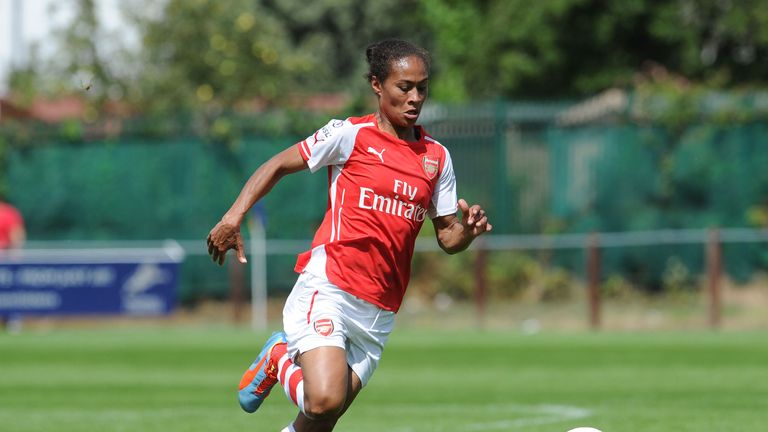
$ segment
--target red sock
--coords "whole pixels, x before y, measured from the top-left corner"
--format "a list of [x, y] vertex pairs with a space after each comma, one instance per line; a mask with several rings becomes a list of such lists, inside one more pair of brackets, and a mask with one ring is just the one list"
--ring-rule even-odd
[[304, 411], [303, 375], [300, 367], [294, 364], [289, 355], [287, 353], [280, 359], [278, 368], [279, 372], [278, 377], [279, 381], [283, 387], [287, 396], [293, 403], [299, 407], [302, 412]]

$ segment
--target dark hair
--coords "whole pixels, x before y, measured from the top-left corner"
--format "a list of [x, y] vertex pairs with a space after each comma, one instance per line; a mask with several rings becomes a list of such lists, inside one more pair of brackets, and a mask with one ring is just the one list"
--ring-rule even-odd
[[415, 56], [420, 58], [424, 63], [428, 71], [429, 70], [431, 61], [428, 51], [413, 44], [407, 41], [395, 39], [388, 39], [370, 44], [366, 49], [366, 59], [369, 66], [369, 71], [365, 74], [366, 79], [370, 82], [374, 76], [381, 82], [385, 81], [388, 76], [391, 62], [410, 56]]

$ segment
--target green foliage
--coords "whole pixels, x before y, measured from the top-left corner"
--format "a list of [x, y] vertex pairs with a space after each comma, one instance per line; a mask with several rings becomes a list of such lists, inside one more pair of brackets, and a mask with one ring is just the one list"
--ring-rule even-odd
[[397, 0], [388, 2], [272, 0], [170, 0], [162, 3], [146, 0], [121, 5], [121, 9], [138, 32], [142, 44], [136, 51], [121, 47], [106, 51], [99, 44], [110, 37], [98, 20], [93, 0], [70, 0], [65, 4], [74, 11], [72, 20], [57, 32], [57, 56], [44, 64], [33, 55], [33, 64], [13, 72], [12, 88], [15, 93], [80, 93], [85, 84], [92, 90], [82, 95], [97, 104], [110, 99], [127, 101], [144, 113], [169, 113], [205, 107], [253, 109], [253, 101], [288, 106], [307, 93], [344, 92], [353, 100], [369, 91], [362, 77], [365, 68], [363, 50], [368, 43], [386, 37], [403, 37], [428, 47], [435, 57], [432, 98], [445, 102], [503, 98], [583, 96], [614, 86], [628, 86], [647, 64], [656, 64], [696, 82], [702, 82], [719, 89], [747, 85], [765, 85], [768, 68], [768, 14], [760, 1], [718, 2], [703, 0], [553, 0], [538, 2], [522, 0]]
[[[494, 251], [487, 254], [486, 284], [489, 298], [523, 300], [534, 302], [556, 302], [571, 298], [574, 281], [572, 274], [563, 269], [550, 266], [544, 261], [522, 252]], [[428, 299], [434, 299], [438, 294], [447, 295], [455, 300], [471, 300], [475, 297], [478, 251], [471, 251], [447, 256], [441, 252], [427, 253], [419, 253], [414, 256], [411, 290], [419, 295]]]
[[636, 288], [629, 280], [620, 274], [614, 272], [604, 279], [600, 285], [600, 292], [603, 299], [608, 300], [618, 299], [619, 300], [625, 300], [633, 298], [636, 293]]
[[[77, 18], [71, 25], [60, 31], [61, 43], [68, 50], [63, 62], [63, 71], [68, 77], [81, 79], [80, 86], [86, 88], [103, 101], [107, 96], [107, 88], [114, 82], [107, 65], [109, 59], [100, 54], [98, 48], [100, 24], [97, 17], [96, 6], [94, 0], [78, 0], [73, 2], [75, 7], [74, 14]], [[77, 76], [84, 73], [84, 76]]]
[[[528, 86], [542, 75], [545, 70], [559, 67], [561, 60], [557, 46], [557, 21], [577, 0], [563, 0], [540, 2], [497, 0], [478, 2], [467, 0], [424, 0], [422, 7], [429, 18], [426, 23], [434, 34], [438, 78], [433, 88], [433, 95], [439, 100], [458, 101], [494, 98], [513, 95], [532, 95], [535, 91]], [[536, 89], [553, 88], [552, 83], [539, 80]]]
[[[14, 99], [16, 103], [22, 106], [28, 106], [39, 93], [45, 93], [46, 86], [43, 84], [45, 80], [40, 71], [34, 62], [28, 65], [10, 71], [8, 79], [9, 88], [13, 89], [14, 93]], [[34, 58], [34, 54], [31, 56]]]
[[703, 81], [721, 81], [721, 84], [755, 82], [764, 84], [768, 71], [768, 61], [765, 55], [768, 50], [768, 15], [762, 1], [717, 2], [702, 0], [687, 0], [689, 1], [660, 2], [650, 28], [653, 35], [672, 44], [676, 52], [676, 58], [669, 57], [666, 66], [692, 78]]
[[640, 1], [558, 0], [542, 2], [495, 0], [480, 2], [465, 0], [425, 0], [422, 5], [435, 41], [435, 54], [442, 66], [434, 91], [437, 98], [451, 101], [521, 96], [543, 97], [590, 94], [612, 86], [627, 86], [646, 63], [653, 62], [688, 77], [726, 87], [747, 83], [764, 83], [768, 68], [765, 54], [768, 50], [768, 37], [763, 29], [768, 25], [768, 16], [759, 2], [661, 1]]
[[646, 65], [642, 73], [637, 75], [631, 88], [631, 100], [627, 110], [628, 119], [638, 123], [651, 124], [663, 127], [673, 140], [679, 139], [686, 129], [700, 122], [722, 127], [765, 120], [768, 116], [768, 111], [761, 101], [766, 97], [764, 92], [752, 87], [726, 91], [718, 90], [722, 83], [692, 81], [680, 75], [671, 72], [663, 66], [654, 63]]
[[363, 75], [363, 49], [371, 40], [404, 32], [412, 20], [388, 20], [379, 18], [393, 14], [407, 2], [305, 1], [224, 1], [202, 0], [191, 2], [175, 0], [168, 2], [157, 17], [134, 16], [143, 36], [142, 68], [135, 82], [134, 102], [155, 112], [167, 112], [181, 108], [192, 109], [199, 106], [247, 109], [252, 102], [283, 106], [294, 104], [297, 96], [313, 92], [341, 91], [352, 95], [365, 90]]
[[158, 18], [146, 18], [139, 23], [144, 46], [142, 62], [144, 66], [136, 80], [137, 93], [131, 94], [136, 103], [146, 106], [153, 112], [169, 112], [174, 109], [183, 109], [198, 104], [205, 104], [215, 100], [229, 107], [239, 100], [246, 100], [257, 95], [274, 98], [292, 83], [284, 78], [311, 71], [317, 60], [291, 48], [284, 27], [256, 2], [216, 1], [168, 1]]
[[419, 295], [431, 300], [439, 293], [445, 294], [456, 300], [464, 300], [473, 298], [474, 276], [470, 269], [473, 268], [474, 254], [466, 252], [453, 255], [447, 255], [442, 252], [431, 252], [415, 254], [412, 266], [419, 271], [412, 274], [411, 285]]
[[663, 292], [673, 298], [681, 299], [686, 297], [695, 292], [696, 284], [696, 280], [687, 265], [677, 256], [668, 257], [662, 276]]

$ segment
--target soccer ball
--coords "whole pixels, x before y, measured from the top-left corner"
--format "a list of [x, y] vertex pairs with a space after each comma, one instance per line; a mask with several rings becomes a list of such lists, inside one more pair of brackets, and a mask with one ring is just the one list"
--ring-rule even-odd
[[601, 432], [601, 431], [595, 428], [589, 427], [577, 427], [566, 432]]

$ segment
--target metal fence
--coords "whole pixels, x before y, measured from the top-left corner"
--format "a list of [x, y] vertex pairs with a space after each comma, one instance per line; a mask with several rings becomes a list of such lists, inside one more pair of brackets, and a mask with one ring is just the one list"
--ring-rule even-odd
[[[604, 284], [613, 270], [604, 264], [611, 259], [612, 254], [634, 248], [649, 248], [667, 260], [675, 258], [680, 246], [695, 249], [705, 276], [699, 279], [698, 288], [706, 292], [707, 306], [701, 313], [710, 327], [718, 327], [722, 324], [723, 295], [722, 282], [729, 273], [729, 256], [741, 246], [751, 244], [763, 247], [768, 243], [768, 230], [736, 228], [694, 229], [553, 235], [486, 235], [474, 243], [465, 255], [464, 266], [460, 271], [468, 275], [468, 285], [464, 300], [476, 303], [476, 322], [482, 325], [487, 304], [511, 295], [503, 290], [513, 290], [515, 276], [492, 289], [493, 255], [515, 251], [541, 257], [542, 252], [567, 252], [571, 258], [569, 262], [548, 261], [547, 270], [559, 269], [569, 272], [571, 282], [585, 287], [584, 321], [593, 328], [600, 328]], [[230, 255], [227, 266], [219, 267], [211, 261], [201, 240], [183, 240], [170, 242], [186, 260], [181, 266], [180, 300], [187, 301], [201, 296], [194, 281], [202, 267], [217, 275], [222, 290], [208, 294], [246, 303], [252, 298], [249, 292], [256, 292], [252, 306], [260, 312], [252, 313], [253, 319], [265, 319], [264, 294], [283, 296], [287, 294], [286, 290], [271, 283], [270, 270], [283, 265], [283, 259], [293, 260], [297, 254], [308, 249], [311, 240], [266, 239], [263, 243], [246, 240], [246, 244], [258, 245], [248, 250], [249, 265], [242, 266]], [[32, 256], [76, 257], [84, 251], [110, 250], [113, 257], [122, 255], [142, 258], [141, 254], [158, 242], [152, 241], [74, 241], [60, 242], [30, 241], [25, 253]], [[444, 255], [433, 238], [420, 238], [417, 244], [412, 279], [416, 281], [411, 290], [425, 290], [418, 281], [437, 279], [433, 265], [423, 259], [424, 255], [433, 254]], [[439, 259], [446, 269], [453, 265], [446, 256]], [[296, 276], [291, 273], [288, 277], [292, 283]], [[288, 264], [282, 271], [293, 269]], [[260, 322], [259, 327], [265, 326], [267, 322]]]

